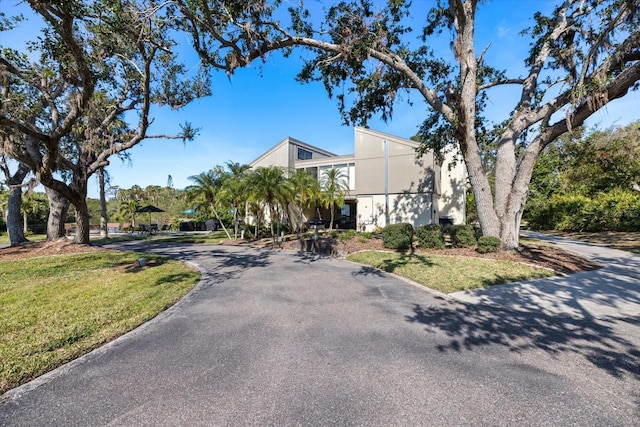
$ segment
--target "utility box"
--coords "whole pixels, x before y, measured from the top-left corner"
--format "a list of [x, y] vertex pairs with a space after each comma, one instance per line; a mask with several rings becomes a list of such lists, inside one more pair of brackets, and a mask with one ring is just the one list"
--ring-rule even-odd
[[441, 228], [444, 233], [448, 233], [450, 229], [453, 224], [453, 218], [449, 216], [441, 216], [443, 217], [439, 217], [439, 224]]

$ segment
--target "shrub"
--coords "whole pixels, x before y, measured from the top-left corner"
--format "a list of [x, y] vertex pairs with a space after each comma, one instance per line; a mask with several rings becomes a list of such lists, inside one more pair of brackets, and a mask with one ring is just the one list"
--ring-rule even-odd
[[449, 231], [452, 241], [454, 247], [461, 248], [473, 247], [476, 243], [475, 233], [474, 228], [470, 225], [453, 225]]
[[598, 193], [593, 199], [580, 195], [554, 195], [548, 200], [528, 207], [529, 225], [535, 229], [550, 229], [572, 231], [633, 231], [640, 230], [640, 195], [628, 190], [615, 189], [606, 193]]
[[[338, 232], [337, 230], [331, 230], [329, 233], [329, 237], [333, 239], [335, 239], [337, 238], [339, 233]], [[341, 239], [342, 241], [342, 236]]]
[[399, 223], [386, 226], [382, 231], [383, 243], [383, 247], [400, 250], [405, 250], [412, 247], [413, 231], [412, 225], [407, 223]]
[[445, 248], [444, 235], [442, 232], [441, 227], [437, 224], [432, 224], [430, 225], [423, 225], [416, 228], [416, 234], [418, 245], [422, 248], [430, 248], [441, 249]]
[[244, 229], [244, 238], [247, 239], [252, 239], [253, 237], [253, 231], [249, 228], [248, 227]]
[[373, 233], [369, 232], [358, 232], [360, 233], [356, 233], [362, 238], [368, 240], [372, 239], [374, 237]]
[[477, 252], [483, 254], [491, 252], [500, 252], [501, 243], [500, 239], [494, 236], [481, 236], [478, 240]]
[[348, 230], [344, 231], [340, 234], [339, 239], [341, 241], [346, 241], [350, 239], [356, 235], [356, 231], [354, 230]]

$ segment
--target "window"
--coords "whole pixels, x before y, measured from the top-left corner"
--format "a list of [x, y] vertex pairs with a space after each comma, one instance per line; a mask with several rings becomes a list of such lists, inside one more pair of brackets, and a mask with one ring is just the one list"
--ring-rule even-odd
[[348, 176], [349, 190], [353, 191], [354, 190], [356, 189], [355, 184], [355, 163], [350, 163], [348, 166]]
[[299, 147], [298, 148], [297, 159], [300, 160], [308, 160], [312, 159], [312, 152]]

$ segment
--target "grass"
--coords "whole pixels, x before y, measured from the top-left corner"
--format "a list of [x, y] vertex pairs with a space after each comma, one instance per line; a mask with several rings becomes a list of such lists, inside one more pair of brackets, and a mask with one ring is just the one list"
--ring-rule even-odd
[[83, 354], [138, 326], [172, 305], [195, 285], [200, 275], [180, 262], [156, 255], [144, 254], [149, 263], [143, 269], [133, 264], [142, 254], [114, 251], [100, 251], [80, 254], [55, 256], [6, 261], [0, 261], [0, 358], [0, 394]]
[[216, 232], [204, 234], [199, 233], [181, 234], [164, 234], [162, 233], [153, 235], [125, 234], [111, 236], [107, 239], [96, 238], [91, 240], [94, 243], [111, 243], [135, 240], [144, 240], [155, 243], [211, 243], [216, 244], [228, 238], [223, 231], [216, 231]]
[[440, 292], [447, 293], [531, 279], [553, 276], [553, 272], [547, 269], [535, 268], [514, 262], [466, 257], [414, 254], [391, 252], [383, 252], [365, 251], [349, 255], [347, 259], [393, 273], [406, 278]]
[[[46, 240], [46, 235], [44, 234], [36, 234], [34, 235], [30, 235], [26, 236], [27, 239], [32, 242], [42, 241]], [[7, 232], [6, 231], [2, 231], [0, 235], [0, 244], [3, 245], [9, 245], [10, 243], [9, 236]]]

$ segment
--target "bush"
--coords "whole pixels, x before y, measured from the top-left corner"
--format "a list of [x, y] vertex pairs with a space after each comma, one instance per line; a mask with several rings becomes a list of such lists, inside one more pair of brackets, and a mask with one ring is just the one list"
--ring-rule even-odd
[[610, 192], [597, 194], [593, 199], [580, 195], [554, 195], [548, 200], [528, 205], [528, 213], [529, 225], [534, 229], [550, 229], [570, 231], [635, 231], [640, 230], [640, 194], [625, 190], [614, 189]]
[[354, 230], [347, 230], [340, 233], [339, 238], [340, 241], [346, 241], [350, 239], [356, 235], [356, 231]]
[[369, 232], [359, 232], [358, 235], [359, 236], [364, 239], [368, 240], [373, 239], [374, 235], [373, 233]]
[[461, 248], [466, 248], [474, 246], [476, 243], [475, 233], [474, 228], [470, 225], [453, 225], [449, 231], [452, 241], [454, 247]]
[[383, 247], [400, 250], [405, 250], [412, 247], [413, 233], [413, 225], [406, 223], [399, 223], [386, 226], [382, 231], [383, 243]]
[[582, 214], [590, 200], [589, 198], [579, 195], [553, 195], [550, 199], [541, 201], [537, 200], [535, 204], [531, 203], [528, 207], [527, 217], [529, 225], [532, 229], [545, 230], [564, 230], [583, 231], [586, 227], [587, 220]]
[[478, 240], [477, 252], [483, 254], [491, 252], [500, 252], [501, 243], [500, 239], [494, 236], [481, 236]]
[[432, 224], [430, 225], [423, 225], [416, 228], [416, 234], [418, 245], [422, 248], [428, 248], [441, 249], [445, 248], [444, 235], [442, 232], [441, 227], [437, 224]]

